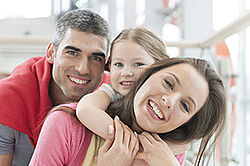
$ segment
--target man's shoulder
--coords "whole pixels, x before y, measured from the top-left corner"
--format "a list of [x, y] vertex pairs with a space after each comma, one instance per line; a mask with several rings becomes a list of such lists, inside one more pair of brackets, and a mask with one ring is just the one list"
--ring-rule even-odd
[[104, 75], [102, 83], [110, 84], [110, 74], [108, 72], [104, 72]]
[[16, 130], [13, 129], [5, 125], [1, 124], [0, 125], [0, 138], [13, 136], [16, 131]]

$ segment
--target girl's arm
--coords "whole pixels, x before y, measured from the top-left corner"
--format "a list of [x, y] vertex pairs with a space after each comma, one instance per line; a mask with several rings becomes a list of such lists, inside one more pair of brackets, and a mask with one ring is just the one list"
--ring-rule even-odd
[[107, 139], [110, 126], [113, 126], [113, 120], [105, 111], [110, 103], [111, 103], [111, 100], [108, 94], [102, 90], [97, 90], [94, 92], [86, 95], [82, 97], [77, 106], [76, 113], [76, 114], [78, 118], [81, 122], [86, 127], [94, 133], [105, 139]]
[[107, 139], [100, 149], [99, 148], [97, 159], [97, 166], [118, 166], [116, 165], [123, 166], [130, 166], [137, 153], [139, 149], [139, 142], [135, 134], [125, 125], [116, 117], [114, 121], [114, 126], [115, 128], [113, 137], [109, 139]]

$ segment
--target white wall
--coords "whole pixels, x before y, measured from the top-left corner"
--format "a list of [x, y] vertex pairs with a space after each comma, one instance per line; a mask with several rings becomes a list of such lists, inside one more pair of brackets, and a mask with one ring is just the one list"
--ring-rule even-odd
[[[183, 39], [193, 41], [202, 40], [206, 38], [213, 33], [212, 20], [212, 1], [204, 0], [183, 0], [181, 6], [181, 11], [182, 33]], [[201, 50], [199, 49], [185, 49], [183, 53], [184, 56], [196, 56], [201, 54]], [[207, 54], [207, 52], [204, 53]]]
[[[46, 38], [51, 39], [54, 32], [55, 22], [55, 18], [51, 18], [29, 19], [16, 19], [0, 20], [0, 73], [10, 73], [16, 65], [20, 64], [27, 59], [34, 56], [44, 56], [45, 49], [48, 43], [46, 42], [29, 42], [26, 37], [42, 38]], [[17, 38], [20, 41], [12, 41]], [[20, 40], [25, 40], [21, 43]], [[24, 37], [24, 39], [21, 38]]]

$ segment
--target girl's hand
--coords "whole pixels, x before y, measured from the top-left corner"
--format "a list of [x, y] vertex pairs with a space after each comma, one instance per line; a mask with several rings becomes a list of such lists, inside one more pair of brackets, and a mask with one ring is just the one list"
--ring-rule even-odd
[[133, 132], [116, 117], [114, 121], [115, 131], [114, 136], [111, 138], [106, 140], [106, 141], [103, 146], [99, 149], [97, 160], [97, 165], [102, 166], [113, 166], [111, 165], [118, 166], [116, 165], [123, 166], [130, 166], [137, 153], [139, 149], [139, 143], [137, 138]]
[[150, 166], [180, 166], [179, 162], [178, 161], [175, 157], [171, 150], [168, 146], [166, 142], [165, 142], [156, 134], [152, 134], [152, 135], [146, 132], [144, 132], [138, 136], [139, 140], [143, 148], [143, 151], [138, 153], [136, 157], [136, 159], [142, 159], [146, 161]]

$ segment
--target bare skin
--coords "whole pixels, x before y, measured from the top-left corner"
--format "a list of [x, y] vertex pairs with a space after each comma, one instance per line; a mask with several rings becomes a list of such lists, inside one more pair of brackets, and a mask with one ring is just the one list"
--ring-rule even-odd
[[0, 166], [11, 166], [12, 165], [13, 153], [5, 155], [0, 155]]
[[[115, 166], [119, 165], [124, 166], [181, 166], [171, 150], [168, 146], [166, 142], [161, 139], [157, 134], [150, 134], [145, 132], [137, 136], [137, 134], [133, 134], [131, 130], [119, 120], [115, 117], [114, 123], [115, 129], [115, 133], [107, 139], [104, 144], [99, 150], [96, 163], [97, 166], [109, 166]], [[139, 152], [139, 140], [142, 146], [141, 150]]]
[[139, 143], [137, 138], [135, 134], [116, 117], [114, 121], [114, 124], [116, 132], [115, 131], [114, 136], [109, 139], [106, 140], [104, 144], [99, 150], [98, 156], [101, 155], [101, 157], [97, 157], [97, 165], [104, 166], [106, 166], [105, 163], [108, 166], [118, 166], [116, 165], [125, 166], [131, 165], [139, 149]]

